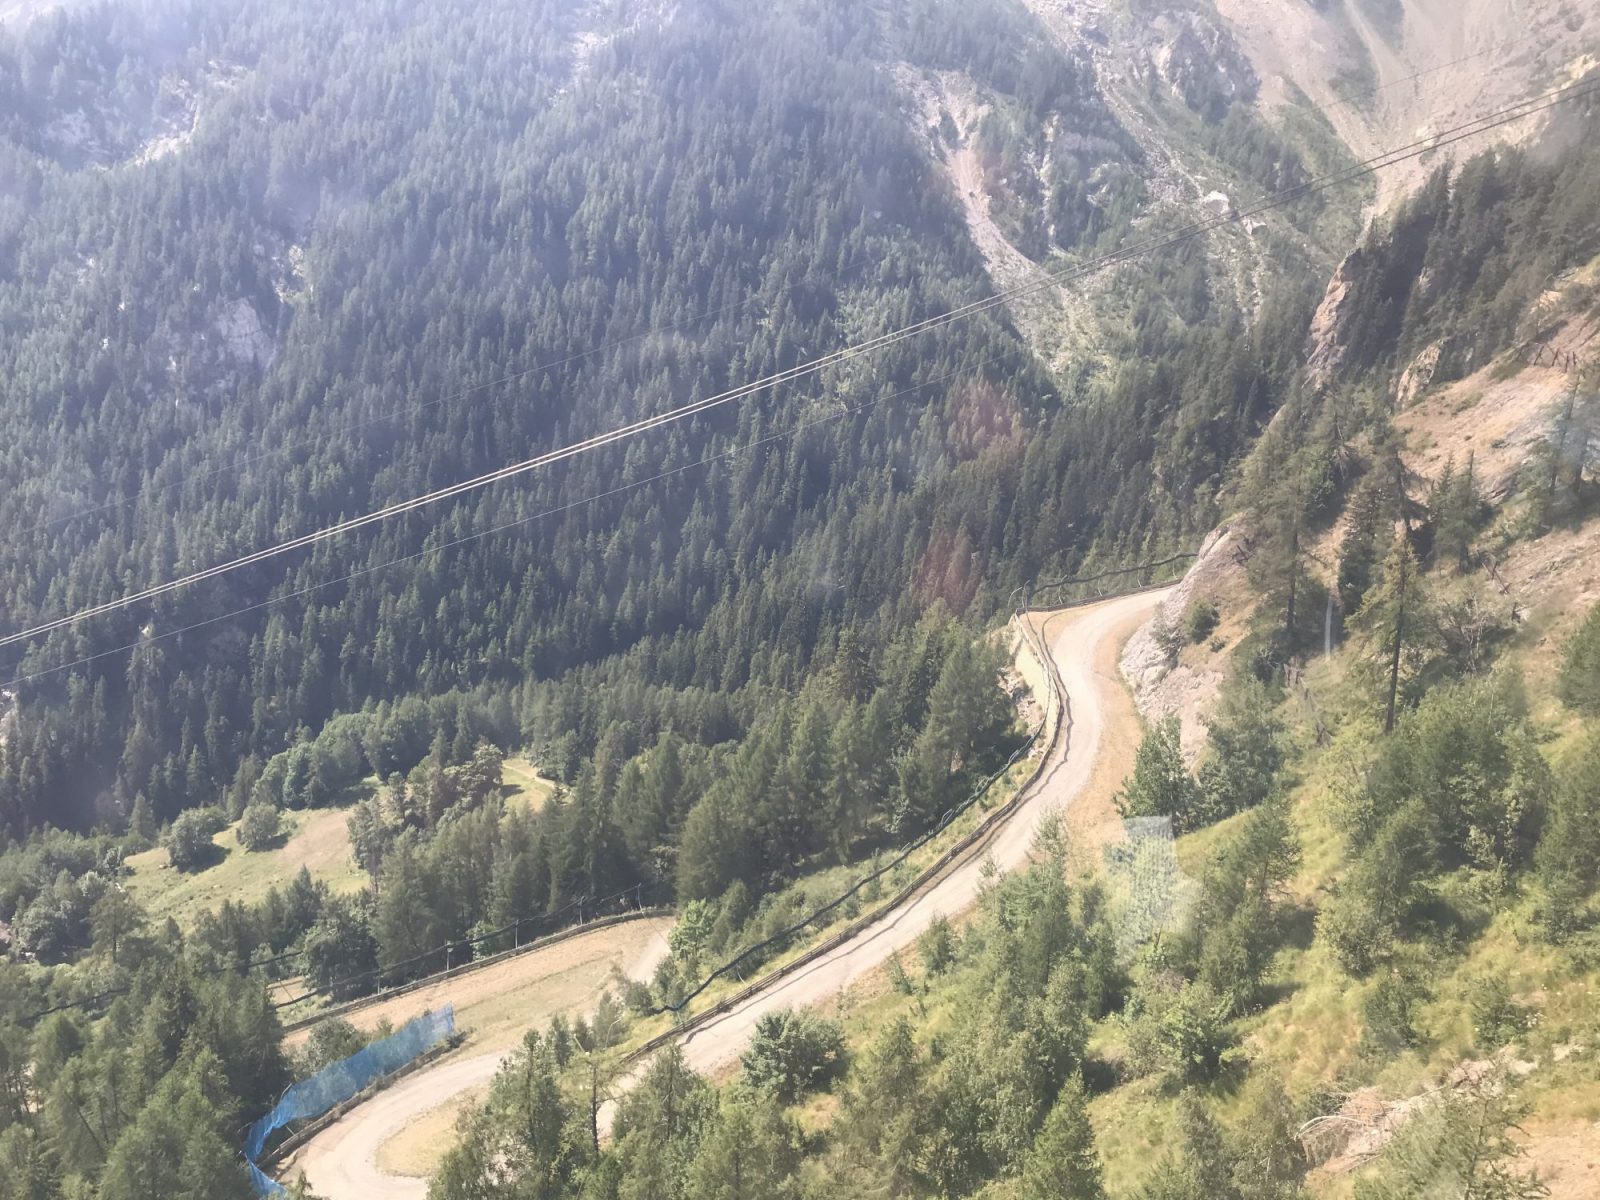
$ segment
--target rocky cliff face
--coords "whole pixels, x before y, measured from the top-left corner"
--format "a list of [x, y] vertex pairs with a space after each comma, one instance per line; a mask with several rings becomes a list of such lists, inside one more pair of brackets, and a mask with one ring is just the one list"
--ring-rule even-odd
[[1337, 373], [1346, 352], [1344, 324], [1349, 318], [1349, 297], [1361, 260], [1362, 252], [1359, 248], [1345, 257], [1328, 283], [1324, 296], [1315, 313], [1308, 332], [1306, 374], [1306, 382], [1314, 387], [1324, 386]]
[[1151, 54], [1151, 62], [1158, 77], [1192, 110], [1214, 117], [1219, 116], [1235, 101], [1248, 101], [1256, 96], [1259, 86], [1257, 73], [1231, 33], [1198, 13], [1184, 13], [1160, 22], [1169, 31]]
[[1215, 650], [1210, 644], [1180, 649], [1175, 655], [1165, 642], [1169, 631], [1180, 627], [1186, 611], [1195, 600], [1208, 599], [1229, 611], [1237, 607], [1247, 587], [1231, 528], [1223, 525], [1208, 535], [1192, 567], [1163, 602], [1152, 619], [1129, 639], [1118, 666], [1133, 692], [1136, 705], [1147, 720], [1155, 721], [1174, 714], [1181, 721], [1183, 753], [1192, 765], [1198, 758], [1206, 737], [1205, 719], [1226, 677], [1228, 630], [1219, 631]]

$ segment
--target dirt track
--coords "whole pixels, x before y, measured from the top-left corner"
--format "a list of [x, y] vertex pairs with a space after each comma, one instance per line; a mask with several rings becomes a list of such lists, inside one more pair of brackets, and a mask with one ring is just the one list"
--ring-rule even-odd
[[[1026, 863], [1039, 821], [1077, 797], [1095, 778], [1108, 711], [1121, 712], [1120, 684], [1110, 667], [1116, 646], [1146, 617], [1165, 592], [1151, 592], [1077, 609], [1049, 619], [1042, 627], [1069, 697], [1072, 714], [1071, 736], [1058, 741], [1041, 776], [1010, 818], [964, 856], [937, 882], [857, 937], [687, 1036], [683, 1048], [690, 1067], [708, 1074], [739, 1056], [759, 1016], [779, 1008], [823, 1002], [886, 960], [893, 951], [908, 946], [939, 914], [952, 915], [971, 907], [978, 895], [986, 858], [1007, 871]], [[291, 1176], [303, 1170], [314, 1191], [327, 1200], [421, 1200], [427, 1194], [424, 1180], [385, 1174], [378, 1166], [378, 1148], [421, 1117], [492, 1078], [505, 1053], [493, 1052], [445, 1063], [406, 1080], [358, 1108], [301, 1149], [284, 1175]]]

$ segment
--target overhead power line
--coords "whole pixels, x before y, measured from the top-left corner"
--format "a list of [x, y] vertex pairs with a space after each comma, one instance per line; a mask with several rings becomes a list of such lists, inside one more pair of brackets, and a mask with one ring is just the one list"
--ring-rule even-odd
[[1506, 40], [1498, 44], [1408, 74], [1371, 87], [1349, 91], [1334, 89], [1335, 99], [1322, 106], [1311, 105], [1315, 108], [1327, 107], [1338, 108], [1353, 107], [1357, 101], [1376, 96], [1390, 89], [1431, 76], [1447, 69], [1503, 52], [1544, 35], [1540, 32], [1534, 31]]
[[[680, 320], [656, 326], [583, 350], [495, 376], [415, 405], [408, 405], [334, 427], [312, 437], [294, 438], [219, 466], [182, 475], [167, 483], [157, 483], [27, 526], [13, 536], [19, 539], [94, 515], [121, 509], [150, 496], [160, 496], [192, 483], [205, 482], [325, 441], [330, 438], [413, 416], [546, 371], [553, 371], [621, 347], [682, 330], [757, 302], [759, 296], [748, 296]], [[1526, 34], [1497, 45], [1358, 91], [1334, 91], [1334, 97], [1318, 110], [1354, 106], [1355, 102], [1398, 86], [1533, 40], [1539, 34]], [[803, 285], [796, 283], [778, 291], [778, 296], [785, 296]]]
[[1, 637], [0, 647], [12, 645], [209, 580], [480, 489], [637, 436], [717, 408], [742, 401], [771, 388], [811, 376], [934, 330], [991, 310], [1017, 298], [1098, 273], [1107, 267], [1179, 245], [1216, 229], [1237, 224], [1321, 191], [1366, 177], [1444, 147], [1552, 108], [1600, 92], [1600, 84], [1580, 83], [1560, 88], [1462, 123], [1431, 136], [1283, 190], [1255, 204], [1180, 229], [1055, 272], [1045, 272], [1030, 281], [723, 392], [425, 494], [326, 527], [228, 561]]
[[996, 354], [901, 390], [803, 422], [682, 465], [518, 519], [378, 563], [326, 580], [109, 649], [87, 655], [2, 682], [0, 690], [6, 690], [109, 657], [186, 634], [256, 611], [260, 611], [397, 566], [414, 562], [599, 501], [622, 495], [687, 472], [735, 458], [745, 452], [876, 407], [886, 402], [978, 372], [1000, 360], [1003, 355]]
[[[680, 331], [740, 308], [755, 304], [761, 297], [752, 295], [674, 322], [651, 327], [625, 337], [605, 341], [591, 348], [496, 376], [416, 404], [394, 408], [373, 416], [345, 423], [317, 435], [281, 442], [268, 448], [201, 471], [183, 474], [165, 484], [154, 484], [27, 526], [14, 535], [19, 539], [90, 516], [124, 508], [145, 498], [167, 494], [190, 483], [208, 481], [325, 441], [329, 437], [356, 432], [402, 418], [414, 416], [470, 396], [587, 359], [656, 336]], [[1529, 33], [1492, 47], [1456, 58], [1373, 87], [1352, 92], [1335, 92], [1335, 99], [1323, 105], [1309, 105], [1316, 110], [1350, 107], [1359, 99], [1374, 96], [1386, 90], [1510, 48], [1541, 35]], [[799, 282], [777, 290], [779, 298], [805, 285]]]
[[[651, 327], [628, 336], [605, 341], [587, 349], [522, 368], [441, 395], [431, 400], [398, 408], [347, 423], [317, 435], [288, 441], [201, 472], [186, 474], [165, 484], [145, 487], [131, 493], [40, 522], [15, 535], [22, 538], [88, 516], [125, 507], [147, 497], [173, 491], [189, 483], [211, 479], [288, 454], [298, 449], [324, 443], [329, 437], [354, 432], [424, 412], [485, 391], [592, 358], [600, 354], [663, 335], [678, 332], [755, 303], [762, 297], [751, 295], [675, 322]], [[797, 282], [778, 290], [779, 298], [804, 285]]]

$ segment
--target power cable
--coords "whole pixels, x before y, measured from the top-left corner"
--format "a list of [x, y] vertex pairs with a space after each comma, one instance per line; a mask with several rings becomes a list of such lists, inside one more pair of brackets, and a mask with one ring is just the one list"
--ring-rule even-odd
[[1326, 105], [1310, 105], [1314, 108], [1343, 108], [1354, 107], [1356, 101], [1370, 97], [1406, 83], [1415, 81], [1448, 69], [1489, 56], [1495, 55], [1543, 36], [1535, 31], [1520, 36], [1511, 38], [1497, 45], [1428, 67], [1368, 88], [1350, 91], [1334, 90], [1335, 99]]
[[1095, 273], [1111, 265], [1175, 246], [1213, 230], [1244, 221], [1308, 195], [1355, 180], [1564, 103], [1600, 93], [1600, 84], [1578, 83], [1514, 104], [1345, 168], [1283, 190], [1255, 204], [1162, 236], [1038, 278], [732, 389], [461, 482], [386, 507], [167, 582], [1, 637], [0, 648], [137, 604], [204, 581], [487, 486], [638, 435], [808, 376], [992, 309], [1018, 297]]
[[[288, 453], [301, 448], [324, 443], [329, 438], [419, 414], [493, 388], [565, 366], [651, 338], [680, 331], [759, 301], [763, 297], [753, 294], [673, 323], [652, 327], [621, 338], [606, 341], [586, 350], [543, 362], [470, 385], [428, 401], [350, 422], [318, 435], [284, 443], [200, 473], [187, 474], [165, 484], [143, 487], [132, 493], [38, 523], [21, 531], [16, 537], [25, 537], [81, 518], [132, 504], [146, 497], [173, 491], [191, 482], [203, 482]], [[780, 289], [775, 295], [782, 297], [805, 285], [799, 282]]]
[[431, 546], [280, 595], [116, 647], [88, 655], [0, 683], [2, 691], [109, 657], [186, 634], [239, 616], [265, 609], [396, 566], [437, 554], [562, 513], [642, 488], [682, 473], [726, 459], [808, 429], [854, 415], [887, 402], [985, 368], [1006, 356], [999, 352], [972, 364], [965, 364], [941, 376], [927, 380], [873, 400], [800, 423], [692, 462], [625, 484], [440, 544]]
[[[661, 334], [675, 332], [756, 302], [760, 297], [752, 295], [676, 322], [650, 328], [623, 338], [606, 341], [588, 350], [549, 360], [472, 385], [419, 404], [395, 409], [335, 427], [326, 433], [280, 444], [272, 448], [196, 474], [185, 474], [167, 483], [143, 487], [131, 493], [34, 524], [14, 535], [21, 538], [88, 516], [133, 504], [144, 498], [171, 492], [189, 483], [213, 479], [323, 441], [332, 436], [358, 431], [389, 421], [412, 416], [455, 401], [545, 371], [550, 371]], [[1520, 44], [1539, 35], [1532, 33], [1358, 92], [1335, 92], [1336, 100], [1318, 108], [1352, 106], [1356, 100]], [[777, 295], [784, 296], [804, 285], [799, 283], [780, 289]]]

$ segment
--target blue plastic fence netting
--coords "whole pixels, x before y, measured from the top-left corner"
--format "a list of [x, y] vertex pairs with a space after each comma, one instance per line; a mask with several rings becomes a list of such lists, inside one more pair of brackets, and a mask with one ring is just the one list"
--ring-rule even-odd
[[266, 1197], [286, 1196], [286, 1190], [260, 1170], [256, 1164], [273, 1133], [295, 1121], [316, 1118], [352, 1098], [379, 1079], [400, 1069], [454, 1034], [453, 1006], [448, 1005], [413, 1019], [395, 1033], [289, 1087], [273, 1110], [249, 1127], [244, 1144], [244, 1153], [257, 1194]]

